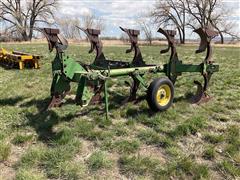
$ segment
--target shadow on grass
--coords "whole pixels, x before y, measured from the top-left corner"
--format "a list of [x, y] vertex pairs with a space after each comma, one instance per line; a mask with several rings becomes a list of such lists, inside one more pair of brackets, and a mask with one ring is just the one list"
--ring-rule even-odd
[[[111, 113], [111, 110], [115, 110], [118, 109], [123, 106], [128, 107], [125, 105], [129, 104], [133, 106], [138, 104], [146, 100], [146, 96], [145, 95], [139, 96], [137, 96], [137, 99], [133, 101], [127, 102], [123, 102], [129, 97], [127, 96], [122, 96], [113, 92], [113, 94], [111, 94], [112, 98], [111, 99], [109, 107]], [[140, 109], [136, 108], [130, 106], [130, 108], [128, 108], [124, 117], [128, 119], [129, 118], [135, 119], [136, 118], [142, 115], [148, 115], [146, 116], [151, 117], [155, 115], [156, 113], [151, 110], [150, 108], [146, 107]]]
[[[10, 65], [5, 64], [1, 63], [0, 64], [0, 68], [1, 66], [4, 70], [11, 71], [22, 71], [19, 69], [19, 65], [18, 64]], [[33, 65], [27, 64], [24, 65], [24, 69], [32, 70], [30, 69], [34, 70], [34, 65], [32, 64]]]
[[[59, 117], [55, 112], [51, 111], [46, 111], [46, 108], [50, 99], [51, 98], [45, 98], [47, 99], [39, 100], [35, 100], [35, 99], [25, 103], [23, 103], [18, 107], [23, 108], [27, 108], [32, 106], [36, 106], [38, 110], [39, 111], [35, 114], [30, 113], [26, 113], [27, 123], [20, 126], [30, 126], [34, 128], [39, 136], [39, 139], [44, 140], [49, 140], [53, 138], [54, 134], [52, 130], [53, 126], [59, 122], [60, 121], [62, 121], [66, 119], [70, 119], [72, 117], [59, 118]], [[24, 100], [27, 97], [18, 96], [17, 97], [13, 97], [4, 99], [0, 99], [0, 106], [14, 106]]]
[[[105, 107], [104, 103], [98, 104], [100, 105], [95, 105], [85, 109], [82, 109], [81, 112], [74, 114], [69, 114], [61, 118], [57, 113], [52, 110], [47, 110], [47, 107], [51, 97], [40, 100], [32, 100], [21, 105], [21, 107], [27, 107], [36, 106], [39, 111], [35, 114], [29, 113], [25, 114], [28, 121], [26, 125], [34, 128], [37, 133], [40, 140], [47, 143], [57, 140], [56, 134], [53, 130], [54, 126], [62, 122], [68, 122], [75, 118], [91, 115], [93, 113], [97, 111], [99, 116], [104, 115], [105, 111], [104, 107]], [[145, 107], [139, 110], [138, 108], [130, 107], [126, 112], [125, 118], [129, 118], [136, 119], [142, 115], [146, 115], [150, 117], [154, 116], [156, 113], [152, 111], [147, 107]], [[111, 94], [109, 107], [110, 111], [113, 110], [118, 109], [125, 104], [121, 104], [126, 97], [116, 93], [112, 92]], [[62, 106], [63, 109], [65, 104], [74, 104], [74, 100], [68, 98]], [[186, 99], [183, 96], [174, 101], [181, 101]], [[140, 102], [146, 98], [140, 97], [135, 104]], [[135, 102], [128, 102], [131, 103]]]
[[18, 97], [13, 97], [4, 99], [0, 99], [0, 106], [14, 106], [18, 103], [25, 99], [25, 97], [17, 96]]
[[76, 116], [70, 114], [63, 117], [60, 117], [57, 113], [52, 110], [47, 110], [48, 104], [50, 102], [50, 98], [44, 98], [46, 99], [38, 100], [32, 100], [21, 105], [21, 107], [27, 107], [36, 106], [38, 110], [39, 111], [35, 114], [31, 113], [26, 113], [27, 123], [24, 125], [33, 127], [38, 135], [38, 139], [43, 142], [46, 143], [53, 142], [51, 141], [57, 140], [58, 136], [56, 134], [53, 130], [54, 126], [60, 123], [60, 122], [69, 121], [75, 117]]
[[57, 116], [59, 115], [55, 112], [51, 110], [47, 110], [49, 111], [43, 111], [36, 114], [28, 113], [26, 115], [26, 119], [27, 117], [28, 121], [26, 125], [29, 126], [33, 127], [38, 135], [38, 139], [43, 142], [46, 143], [52, 142], [56, 140], [57, 140], [58, 136], [57, 135], [54, 131], [53, 129], [55, 125], [59, 124], [61, 122], [65, 122], [70, 121], [76, 116], [74, 115], [67, 115], [63, 117]]
[[18, 68], [8, 66], [4, 64], [1, 63], [0, 66], [1, 67], [5, 70], [11, 71], [12, 70], [16, 70]]
[[41, 112], [46, 111], [51, 98], [49, 97], [44, 99], [39, 100], [33, 99], [27, 102], [20, 105], [20, 107], [27, 107], [27, 108], [32, 106], [36, 106], [38, 110], [38, 112]]
[[157, 113], [153, 111], [149, 108], [145, 108], [140, 110], [133, 108], [129, 108], [126, 113], [126, 118], [130, 118], [134, 119], [141, 116], [142, 115], [147, 115], [149, 118], [155, 115]]
[[55, 134], [53, 131], [53, 127], [59, 122], [59, 117], [55, 112], [51, 111], [44, 111], [36, 114], [28, 113], [26, 115], [26, 119], [27, 117], [28, 121], [26, 125], [29, 126], [33, 127], [38, 135], [39, 140], [46, 142], [51, 140], [54, 138]]
[[[37, 99], [33, 99], [20, 105], [20, 107], [24, 108], [28, 108], [34, 106], [38, 109], [37, 113], [26, 113], [27, 122], [25, 125], [33, 127], [38, 135], [39, 140], [49, 144], [53, 141], [57, 140], [58, 136], [56, 134], [53, 129], [55, 126], [61, 122], [66, 122], [70, 121], [75, 118], [86, 116], [97, 113], [97, 115], [102, 117], [105, 113], [105, 107], [104, 103], [87, 108], [81, 110], [81, 112], [74, 114], [69, 114], [61, 118], [55, 111], [51, 110], [47, 110], [47, 108], [51, 98], [50, 97], [38, 100]], [[135, 107], [131, 107], [126, 110], [126, 115], [123, 116], [128, 119], [129, 118], [136, 119], [143, 115], [150, 117], [154, 116], [156, 113], [152, 111], [147, 107], [142, 108], [140, 109]], [[127, 97], [118, 93], [112, 92], [110, 94], [109, 105], [110, 113], [112, 109], [113, 110], [119, 109], [122, 106], [127, 105], [122, 103]], [[14, 106], [26, 97], [15, 97], [13, 98], [4, 99], [0, 100], [0, 105], [10, 105]], [[187, 95], [183, 97], [175, 98], [175, 102], [186, 100], [192, 95]], [[67, 104], [75, 104], [74, 100], [68, 98], [63, 105], [62, 108]], [[144, 96], [138, 98], [136, 102], [130, 102], [128, 103], [136, 104], [146, 99]]]
[[192, 93], [187, 93], [183, 96], [177, 97], [174, 98], [173, 103], [182, 102], [180, 101], [190, 102], [190, 99], [194, 97], [195, 95]]
[[[64, 116], [60, 116], [60, 114], [52, 110], [47, 110], [47, 107], [50, 100], [50, 98], [47, 98], [39, 100], [34, 99], [24, 103], [19, 107], [28, 108], [34, 106], [38, 109], [37, 113], [30, 113], [32, 112], [25, 113], [25, 116], [27, 120], [27, 123], [23, 125], [25, 126], [29, 126], [33, 128], [38, 135], [38, 140], [49, 145], [56, 141], [60, 138], [59, 134], [54, 131], [54, 127], [58, 124], [62, 122], [69, 122], [73, 119], [76, 118], [80, 118], [83, 116], [88, 116], [92, 118], [97, 117], [105, 117], [105, 107], [104, 103], [102, 103], [98, 105], [90, 106], [89, 108], [83, 109], [78, 113], [74, 114], [68, 114]], [[121, 106], [122, 106], [120, 102], [125, 99], [125, 97], [118, 94], [113, 93], [112, 95], [111, 93], [110, 104], [110, 111], [116, 109], [117, 109]], [[134, 109], [133, 111], [129, 110], [127, 114], [128, 117], [133, 117], [137, 114]], [[65, 103], [63, 104], [61, 108], [64, 108], [64, 105], [69, 104], [74, 104], [74, 101], [71, 99], [66, 99]], [[140, 113], [149, 113], [149, 109], [145, 109]]]

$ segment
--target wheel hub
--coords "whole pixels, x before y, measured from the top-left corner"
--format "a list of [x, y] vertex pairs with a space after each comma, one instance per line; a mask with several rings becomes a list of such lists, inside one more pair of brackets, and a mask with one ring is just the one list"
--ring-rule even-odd
[[171, 92], [170, 87], [166, 85], [163, 85], [159, 87], [157, 94], [157, 101], [160, 106], [166, 106], [169, 102], [171, 98]]

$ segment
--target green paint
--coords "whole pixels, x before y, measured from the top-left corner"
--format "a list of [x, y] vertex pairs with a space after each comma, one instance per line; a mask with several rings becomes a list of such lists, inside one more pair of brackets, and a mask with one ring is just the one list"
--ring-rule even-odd
[[105, 81], [104, 84], [104, 93], [105, 105], [106, 119], [108, 119], [109, 108], [108, 97], [108, 92], [107, 81]]
[[87, 79], [84, 77], [82, 77], [78, 85], [77, 93], [76, 98], [76, 102], [77, 104], [82, 106], [86, 106], [90, 103], [91, 99], [94, 94], [93, 92], [92, 94], [86, 85]]
[[83, 72], [87, 72], [86, 71], [81, 65], [71, 58], [67, 56], [64, 56], [63, 61], [63, 72], [66, 76], [68, 78], [75, 82], [79, 82], [81, 80], [81, 76], [75, 76], [76, 72], [75, 74], [76, 71], [81, 72], [80, 74], [85, 73]]

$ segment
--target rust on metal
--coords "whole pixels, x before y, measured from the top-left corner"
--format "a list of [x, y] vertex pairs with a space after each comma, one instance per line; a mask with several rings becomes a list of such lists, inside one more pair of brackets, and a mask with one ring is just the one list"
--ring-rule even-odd
[[60, 33], [59, 29], [43, 28], [35, 28], [35, 30], [39, 31], [44, 34], [44, 35], [47, 39], [49, 48], [49, 51], [52, 52], [55, 47], [56, 49], [59, 53], [61, 53], [65, 50], [66, 50], [68, 46], [68, 42], [64, 37], [60, 35]]
[[134, 57], [132, 61], [132, 65], [139, 66], [145, 66], [146, 64], [143, 60], [142, 56], [138, 43], [138, 36], [140, 35], [140, 31], [138, 30], [128, 29], [120, 27], [120, 29], [126, 33], [129, 37], [130, 42], [131, 44], [131, 48], [127, 50], [126, 49], [126, 53], [129, 53], [133, 51], [134, 49]]
[[63, 100], [70, 91], [70, 86], [68, 91], [64, 92], [61, 94], [56, 93], [52, 95], [51, 99], [49, 103], [48, 108], [49, 109], [56, 107], [60, 107], [62, 104], [62, 102]]
[[176, 31], [172, 30], [165, 30], [161, 28], [159, 28], [158, 32], [161, 33], [167, 38], [168, 42], [168, 47], [165, 49], [160, 51], [161, 54], [169, 52], [169, 50], [171, 50], [170, 61], [171, 67], [169, 67], [170, 69], [168, 71], [167, 75], [174, 85], [175, 81], [176, 83], [177, 77], [181, 75], [181, 73], [177, 73], [175, 70], [176, 68], [176, 64], [179, 63], [180, 63], [176, 49], [176, 45], [175, 40]]
[[200, 82], [198, 81], [194, 81], [194, 82], [197, 86], [197, 90], [195, 95], [189, 99], [190, 103], [195, 104], [199, 104], [207, 102], [212, 98], [206, 93], [206, 89], [205, 91], [204, 88]]
[[206, 27], [204, 28], [200, 28], [193, 31], [198, 34], [200, 36], [201, 40], [199, 47], [199, 49], [195, 51], [197, 52], [195, 53], [200, 53], [206, 51], [207, 48], [207, 54], [205, 59], [206, 63], [211, 63], [212, 53], [213, 53], [212, 50], [211, 44], [210, 44], [212, 39], [218, 35], [219, 34], [215, 31], [210, 29], [211, 28]]
[[52, 96], [51, 100], [48, 106], [48, 110], [49, 109], [56, 107], [60, 107], [62, 104], [63, 96], [62, 98], [59, 94], [59, 96], [55, 95], [53, 96]]
[[[196, 50], [196, 53], [201, 53], [207, 50], [206, 56], [202, 64], [208, 65], [213, 63], [212, 58], [213, 50], [212, 52], [211, 40], [218, 35], [218, 33], [208, 27], [203, 27], [205, 28], [200, 28], [193, 31], [196, 33], [200, 36], [201, 40], [198, 50]], [[202, 74], [204, 80], [203, 85], [198, 81], [194, 81], [194, 82], [197, 86], [197, 91], [194, 97], [191, 98], [190, 101], [192, 103], [198, 104], [206, 102], [208, 102], [211, 98], [206, 92], [209, 84], [210, 78], [211, 80], [212, 73], [203, 71]]]

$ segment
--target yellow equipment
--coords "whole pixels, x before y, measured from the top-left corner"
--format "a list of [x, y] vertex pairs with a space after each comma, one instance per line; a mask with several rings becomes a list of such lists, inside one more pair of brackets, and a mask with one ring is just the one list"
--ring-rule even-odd
[[26, 67], [38, 69], [40, 68], [39, 62], [40, 56], [36, 55], [32, 55], [25, 53], [16, 51], [12, 51], [10, 52], [3, 48], [1, 48], [0, 51], [0, 64], [1, 64], [9, 68], [13, 68], [15, 67], [20, 69], [21, 70], [25, 68], [23, 67]]

